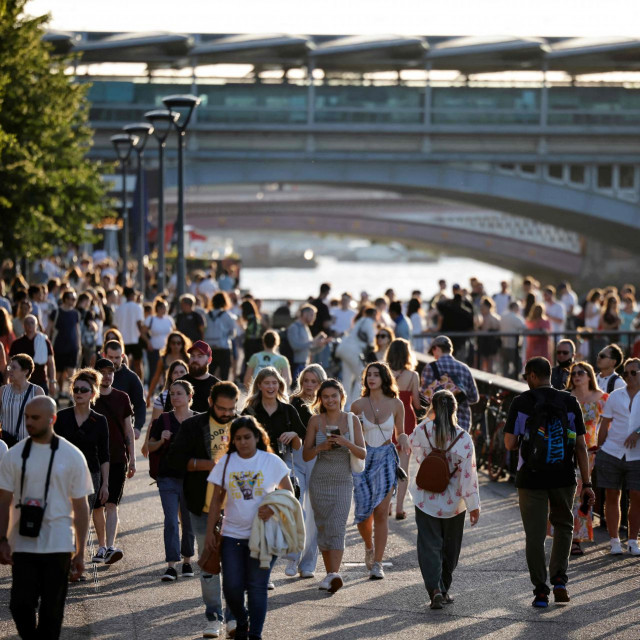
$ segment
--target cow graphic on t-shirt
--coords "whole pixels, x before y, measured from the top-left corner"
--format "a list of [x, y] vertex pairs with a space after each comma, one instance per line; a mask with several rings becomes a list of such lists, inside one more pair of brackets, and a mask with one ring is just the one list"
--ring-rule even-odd
[[[261, 472], [254, 473], [249, 471], [250, 472], [235, 472], [231, 474], [232, 483], [235, 483], [236, 487], [240, 489], [244, 500], [252, 500], [254, 496], [254, 489], [257, 484], [258, 488], [262, 484], [259, 480], [261, 477]], [[261, 494], [261, 489], [256, 490], [256, 495]]]

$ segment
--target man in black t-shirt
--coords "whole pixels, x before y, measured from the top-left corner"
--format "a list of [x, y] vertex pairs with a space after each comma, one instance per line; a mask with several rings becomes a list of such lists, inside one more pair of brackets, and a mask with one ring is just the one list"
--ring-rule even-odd
[[[554, 529], [549, 571], [556, 604], [565, 604], [570, 601], [566, 588], [568, 563], [573, 535], [573, 502], [576, 491], [575, 454], [582, 478], [582, 503], [586, 499], [591, 506], [596, 499], [590, 483], [584, 424], [580, 406], [575, 397], [566, 392], [554, 389], [550, 384], [551, 366], [547, 358], [535, 357], [526, 363], [524, 376], [530, 390], [516, 397], [512, 403], [504, 430], [506, 449], [520, 451], [516, 482], [520, 508], [526, 539], [526, 557], [531, 580], [534, 586], [534, 607], [547, 607], [550, 590], [548, 586], [544, 544], [549, 520]], [[541, 449], [542, 457], [532, 455], [532, 444]]]
[[[188, 351], [189, 355], [189, 373], [181, 378], [191, 383], [194, 388], [194, 393], [192, 403], [190, 408], [197, 413], [202, 413], [209, 410], [209, 397], [211, 388], [220, 380], [208, 372], [210, 364], [212, 360], [212, 349], [205, 341], [197, 340]], [[170, 394], [167, 394], [165, 405], [165, 411], [171, 411], [172, 407]]]
[[204, 339], [205, 321], [201, 315], [195, 309], [195, 305], [196, 301], [194, 296], [190, 294], [185, 294], [179, 299], [180, 311], [176, 316], [176, 329], [184, 334], [193, 342]]

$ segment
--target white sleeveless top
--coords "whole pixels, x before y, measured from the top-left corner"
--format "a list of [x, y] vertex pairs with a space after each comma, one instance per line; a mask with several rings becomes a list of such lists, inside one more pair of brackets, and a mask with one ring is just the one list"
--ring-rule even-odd
[[387, 440], [391, 440], [394, 429], [394, 417], [392, 413], [384, 422], [379, 422], [379, 426], [374, 422], [369, 421], [363, 413], [360, 417], [363, 427], [363, 435], [367, 446], [376, 447], [383, 445]]

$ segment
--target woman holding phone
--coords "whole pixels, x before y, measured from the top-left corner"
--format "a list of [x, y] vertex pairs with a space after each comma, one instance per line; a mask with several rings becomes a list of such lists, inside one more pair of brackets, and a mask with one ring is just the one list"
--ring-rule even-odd
[[318, 546], [322, 554], [327, 573], [318, 588], [335, 594], [344, 584], [339, 572], [343, 554], [346, 526], [353, 494], [353, 482], [350, 455], [365, 460], [366, 450], [360, 424], [354, 415], [343, 411], [346, 399], [345, 391], [340, 382], [334, 379], [328, 379], [321, 384], [312, 408], [315, 414], [308, 422], [302, 458], [306, 461], [317, 459], [310, 478], [309, 493], [318, 533]]

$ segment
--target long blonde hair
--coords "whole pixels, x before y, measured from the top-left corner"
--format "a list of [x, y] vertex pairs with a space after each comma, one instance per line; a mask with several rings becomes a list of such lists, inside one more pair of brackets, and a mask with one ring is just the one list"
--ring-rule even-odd
[[249, 395], [244, 405], [244, 409], [250, 408], [255, 409], [262, 400], [260, 385], [267, 377], [274, 377], [278, 382], [278, 387], [277, 400], [284, 403], [288, 403], [288, 397], [286, 391], [286, 383], [278, 371], [273, 367], [265, 367], [259, 371], [253, 380]]
[[455, 436], [457, 425], [457, 402], [454, 395], [450, 391], [442, 389], [433, 394], [432, 401], [432, 408], [435, 413], [434, 423], [435, 433], [435, 446], [440, 449], [445, 448], [449, 439]]
[[302, 381], [305, 375], [308, 373], [315, 375], [320, 386], [327, 379], [327, 375], [324, 369], [320, 364], [312, 363], [303, 369], [299, 375], [297, 382], [297, 389], [289, 396], [291, 400], [294, 398], [302, 398], [303, 394]]

